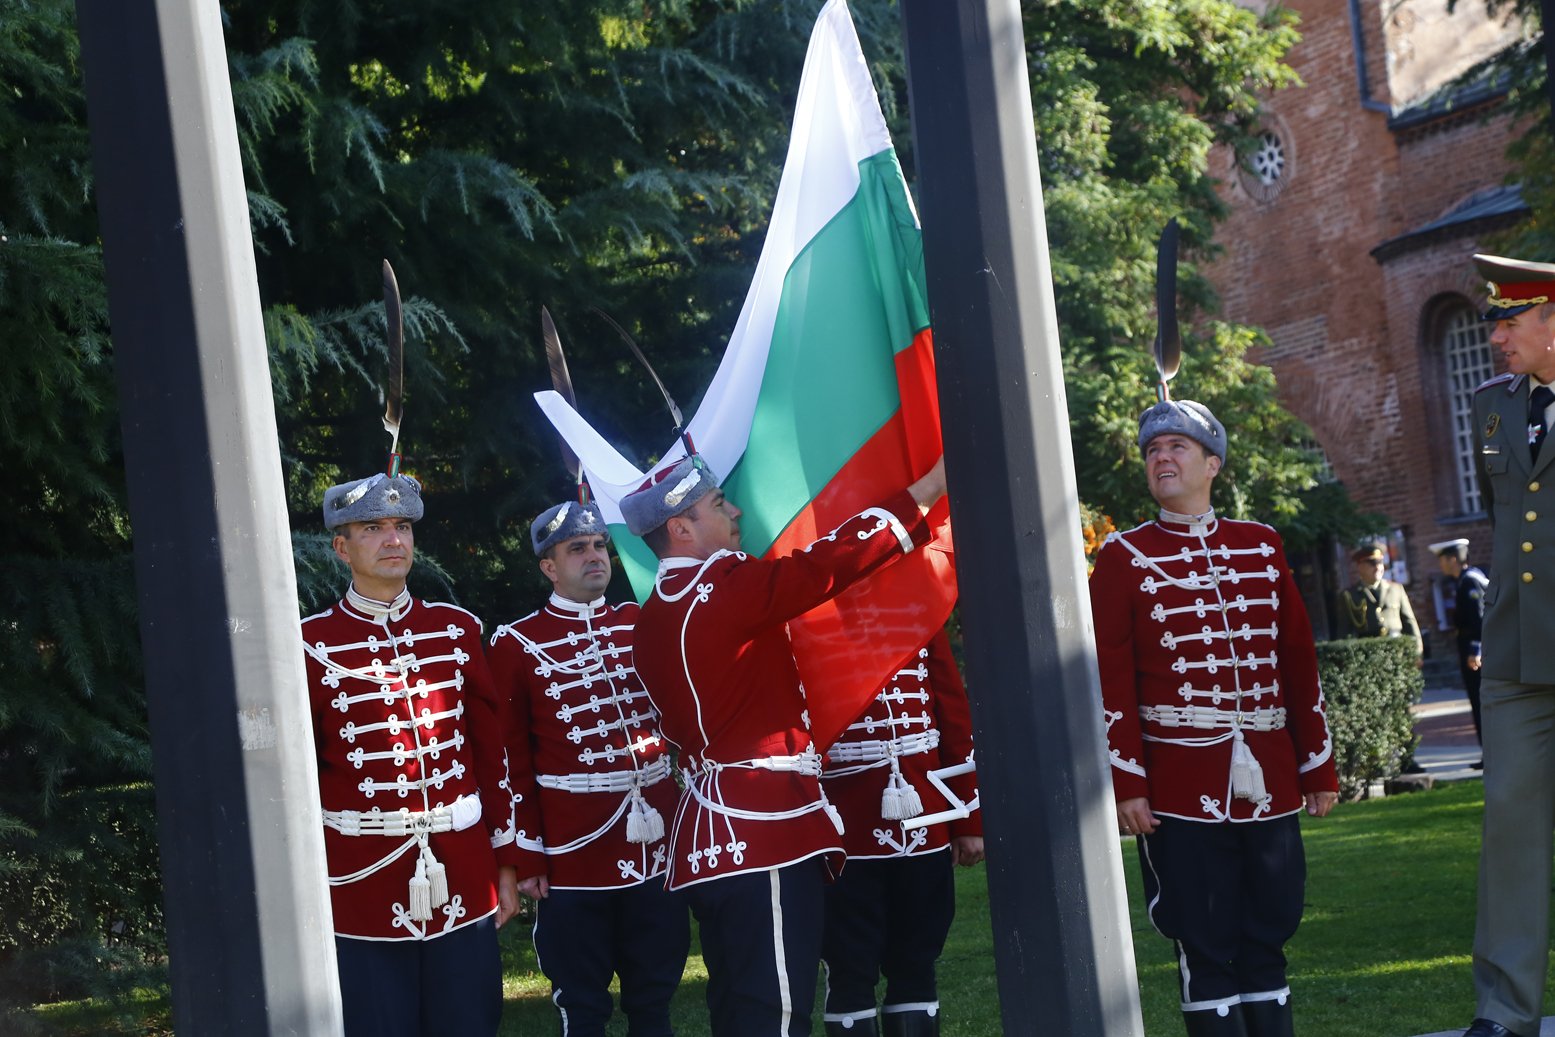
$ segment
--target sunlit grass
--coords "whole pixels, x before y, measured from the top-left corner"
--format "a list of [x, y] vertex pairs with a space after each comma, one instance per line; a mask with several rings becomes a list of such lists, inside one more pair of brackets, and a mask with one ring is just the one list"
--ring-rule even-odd
[[[1330, 819], [1303, 822], [1309, 871], [1304, 922], [1288, 949], [1298, 1033], [1305, 1037], [1405, 1037], [1465, 1026], [1474, 1011], [1470, 970], [1482, 789], [1476, 781], [1430, 792], [1341, 806]], [[1001, 1033], [985, 874], [981, 867], [957, 871], [958, 914], [939, 966], [945, 1037], [990, 1037]], [[1177, 1008], [1176, 971], [1169, 944], [1154, 932], [1143, 912], [1136, 853], [1123, 845], [1143, 1011], [1148, 1037], [1179, 1037], [1183, 1032]], [[503, 1035], [552, 1034], [559, 1029], [547, 982], [535, 969], [528, 924], [519, 921], [501, 932], [505, 974]], [[159, 1034], [167, 1032], [167, 1003], [150, 992], [125, 1012], [83, 1002], [41, 1008], [38, 1015], [63, 1034]], [[706, 1035], [706, 968], [693, 941], [692, 956], [671, 1010], [682, 1037]], [[617, 1015], [609, 1030], [610, 1037], [626, 1037], [626, 1022]]]

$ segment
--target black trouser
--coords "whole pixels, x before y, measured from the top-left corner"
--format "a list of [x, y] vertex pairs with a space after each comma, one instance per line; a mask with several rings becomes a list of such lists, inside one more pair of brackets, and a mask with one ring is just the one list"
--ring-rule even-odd
[[955, 900], [952, 855], [948, 850], [915, 856], [874, 859], [850, 859], [837, 882], [826, 889], [826, 912], [822, 955], [827, 967], [826, 1020], [874, 1017], [876, 984], [883, 973], [886, 980], [885, 1009], [909, 1006], [926, 1011], [938, 1009], [935, 968], [954, 916]]
[[1480, 694], [1482, 675], [1482, 671], [1469, 669], [1466, 662], [1466, 657], [1460, 649], [1460, 674], [1471, 708], [1472, 717], [1476, 733], [1476, 739], [1482, 744], [1483, 740], [1481, 729], [1481, 703]]
[[431, 940], [377, 941], [335, 937], [346, 1037], [486, 1037], [497, 1032], [502, 1009], [501, 970], [494, 914]]
[[821, 942], [823, 900], [826, 872], [823, 858], [815, 857], [786, 867], [719, 878], [688, 887], [685, 893], [698, 922], [701, 944], [709, 975], [707, 998], [713, 1037], [801, 1037], [810, 1034]]
[[1272, 820], [1242, 823], [1203, 823], [1164, 817], [1155, 833], [1138, 838], [1146, 899], [1154, 928], [1176, 943], [1182, 1008], [1186, 1012], [1218, 1008], [1245, 1000], [1285, 999], [1287, 987], [1283, 946], [1296, 931], [1302, 915], [1305, 869], [1298, 814]]
[[689, 947], [689, 920], [683, 896], [665, 891], [661, 878], [616, 890], [551, 890], [549, 896], [538, 902], [533, 935], [538, 965], [552, 984], [552, 999], [561, 1014], [564, 1037], [602, 1037], [614, 1006], [609, 988], [613, 975], [620, 975], [620, 1004], [632, 1037], [665, 1037], [673, 1033], [670, 1021], [670, 1002], [681, 978]]

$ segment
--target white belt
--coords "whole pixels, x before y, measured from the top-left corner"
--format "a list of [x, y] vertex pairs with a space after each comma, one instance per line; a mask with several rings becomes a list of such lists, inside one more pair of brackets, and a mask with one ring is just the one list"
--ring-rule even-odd
[[[793, 772], [810, 776], [820, 776], [822, 769], [822, 757], [810, 748], [801, 754], [782, 756], [770, 756], [726, 763], [703, 759], [699, 768], [702, 773], [709, 774], [729, 768], [769, 770], [779, 772]], [[687, 772], [688, 783], [696, 772]]]
[[349, 836], [384, 836], [401, 838], [405, 841], [378, 861], [348, 875], [327, 877], [330, 886], [347, 885], [361, 880], [385, 868], [412, 850], [419, 849], [416, 871], [409, 883], [408, 916], [412, 921], [430, 921], [434, 909], [449, 901], [445, 869], [432, 852], [429, 840], [431, 834], [468, 829], [480, 820], [482, 814], [479, 794], [471, 793], [459, 797], [451, 804], [416, 813], [406, 808], [391, 812], [338, 811], [322, 810], [323, 825]]
[[1282, 707], [1263, 707], [1248, 711], [1224, 710], [1209, 706], [1139, 706], [1139, 714], [1143, 720], [1152, 721], [1164, 727], [1184, 727], [1204, 730], [1231, 729], [1249, 730], [1265, 732], [1283, 729], [1286, 725], [1286, 709]]
[[662, 756], [639, 770], [626, 770], [598, 773], [579, 773], [560, 775], [536, 774], [536, 781], [541, 787], [573, 793], [593, 793], [598, 792], [625, 793], [637, 788], [645, 788], [656, 784], [669, 776], [671, 769], [668, 757]]
[[833, 763], [874, 763], [883, 762], [891, 758], [921, 754], [937, 748], [940, 743], [940, 733], [936, 728], [922, 733], [910, 734], [887, 740], [871, 740], [835, 744], [827, 751], [827, 761]]
[[481, 817], [481, 806], [478, 794], [471, 793], [459, 797], [451, 804], [420, 812], [405, 808], [388, 812], [344, 810], [339, 811], [323, 810], [323, 824], [347, 836], [377, 835], [391, 837], [404, 837], [464, 830], [474, 825]]

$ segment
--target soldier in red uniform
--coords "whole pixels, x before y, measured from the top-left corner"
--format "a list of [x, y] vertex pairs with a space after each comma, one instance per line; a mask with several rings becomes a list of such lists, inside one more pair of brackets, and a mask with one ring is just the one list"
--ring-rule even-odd
[[[843, 817], [847, 867], [827, 892], [822, 956], [826, 966], [825, 1024], [828, 1035], [932, 1037], [940, 1032], [935, 966], [955, 914], [953, 864], [972, 865], [984, 857], [980, 815], [910, 828], [903, 821], [948, 810], [949, 802], [928, 780], [928, 772], [972, 760], [972, 732], [967, 693], [943, 630], [914, 654], [883, 687], [868, 709], [826, 753], [822, 780], [827, 796]], [[974, 776], [969, 773], [948, 782], [962, 803], [970, 803], [976, 795]], [[882, 973], [887, 985], [877, 1030], [875, 988]]]
[[840, 820], [820, 788], [821, 759], [812, 743], [804, 695], [785, 623], [930, 539], [922, 512], [944, 493], [943, 465], [880, 507], [868, 509], [805, 550], [777, 560], [754, 559], [738, 551], [740, 510], [719, 491], [714, 475], [694, 456], [670, 468], [621, 501], [628, 528], [645, 539], [661, 560], [655, 586], [639, 617], [635, 649], [639, 671], [660, 715], [663, 732], [678, 748], [687, 785], [672, 827], [668, 888], [685, 890], [696, 919], [709, 975], [708, 1001], [713, 1033], [719, 1037], [809, 1034], [820, 948], [824, 883], [844, 862]]
[[548, 509], [532, 524], [532, 545], [554, 590], [545, 607], [494, 632], [488, 655], [499, 692], [508, 700], [510, 723], [508, 759], [516, 806], [517, 840], [523, 853], [521, 890], [538, 900], [533, 938], [539, 965], [550, 983], [568, 1037], [602, 1037], [613, 1008], [609, 986], [613, 975], [620, 975], [621, 1004], [633, 1037], [662, 1037], [673, 1033], [668, 1006], [681, 977], [689, 946], [689, 919], [683, 897], [664, 890], [668, 848], [664, 827], [680, 797], [657, 717], [633, 665], [633, 627], [640, 609], [635, 602], [607, 606], [603, 596], [611, 575], [608, 532], [595, 506], [570, 501]]
[[1189, 1035], [1288, 1037], [1292, 1024], [1283, 948], [1301, 920], [1305, 874], [1298, 814], [1325, 816], [1337, 800], [1337, 783], [1309, 621], [1276, 532], [1263, 524], [1217, 518], [1210, 506], [1210, 489], [1226, 457], [1226, 430], [1207, 409], [1195, 401], [1163, 401], [1144, 413], [1139, 432], [1150, 490], [1161, 508], [1158, 520], [1108, 538], [1089, 581], [1119, 829], [1137, 838], [1152, 923], [1178, 947], [1181, 1008]]
[[302, 623], [346, 1034], [379, 1037], [495, 1034], [501, 1014], [501, 972], [495, 929], [517, 910], [517, 848], [503, 759], [501, 710], [484, 660], [480, 620], [457, 606], [412, 599], [405, 585], [413, 560], [412, 524], [424, 514], [419, 483], [407, 476], [378, 475], [333, 487], [325, 493], [323, 512], [336, 552], [353, 575], [343, 601]]

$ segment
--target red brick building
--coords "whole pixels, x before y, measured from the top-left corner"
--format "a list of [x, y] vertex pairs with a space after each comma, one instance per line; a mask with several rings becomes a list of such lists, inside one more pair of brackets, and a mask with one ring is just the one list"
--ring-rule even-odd
[[[1485, 234], [1523, 218], [1526, 211], [1504, 152], [1518, 130], [1504, 110], [1505, 87], [1491, 82], [1453, 91], [1448, 84], [1464, 70], [1515, 40], [1518, 29], [1488, 20], [1482, 3], [1464, 0], [1450, 17], [1444, 0], [1403, 4], [1381, 0], [1291, 0], [1304, 38], [1288, 59], [1305, 83], [1269, 99], [1261, 148], [1240, 168], [1227, 151], [1212, 160], [1233, 216], [1216, 233], [1225, 254], [1209, 269], [1228, 319], [1265, 328], [1273, 344], [1258, 358], [1273, 367], [1284, 404], [1311, 427], [1334, 471], [1363, 509], [1387, 516], [1397, 576], [1403, 577], [1435, 658], [1454, 659], [1433, 594], [1438, 570], [1427, 544], [1463, 535], [1472, 541], [1473, 561], [1488, 560], [1489, 527], [1472, 474], [1475, 447], [1470, 404], [1474, 388], [1498, 369], [1476, 313], [1485, 293], [1468, 260]], [[1346, 545], [1335, 544], [1323, 557], [1305, 559], [1300, 572], [1319, 637], [1341, 632], [1333, 592], [1351, 580]]]

